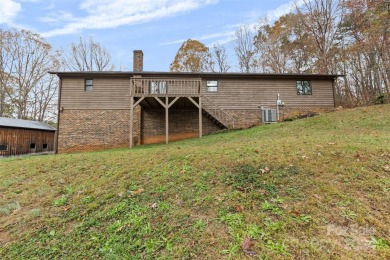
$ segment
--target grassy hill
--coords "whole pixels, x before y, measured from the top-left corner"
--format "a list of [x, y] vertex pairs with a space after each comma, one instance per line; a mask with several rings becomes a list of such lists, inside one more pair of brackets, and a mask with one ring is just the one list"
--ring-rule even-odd
[[165, 258], [234, 259], [257, 258], [268, 259], [301, 258], [316, 259], [343, 258], [389, 258], [390, 252], [390, 105], [385, 105], [341, 111], [281, 124], [265, 125], [246, 130], [229, 132], [165, 145], [154, 145], [100, 152], [4, 159], [0, 160], [0, 259], [31, 258], [117, 258], [146, 259]]

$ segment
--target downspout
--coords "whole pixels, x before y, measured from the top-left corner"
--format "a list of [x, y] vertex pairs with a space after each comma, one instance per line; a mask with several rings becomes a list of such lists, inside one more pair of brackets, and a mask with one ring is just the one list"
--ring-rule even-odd
[[277, 117], [277, 121], [278, 123], [280, 119], [279, 112], [279, 104], [280, 96], [278, 92], [277, 97], [276, 103]]
[[58, 148], [59, 130], [60, 122], [61, 104], [61, 100], [62, 82], [62, 78], [57, 74], [60, 80], [59, 85], [58, 103], [57, 116], [57, 128], [55, 136], [55, 154], [58, 154]]
[[333, 77], [332, 83], [333, 97], [334, 104], [334, 108], [336, 108], [336, 99], [335, 86], [335, 82], [337, 78], [336, 76], [334, 79]]

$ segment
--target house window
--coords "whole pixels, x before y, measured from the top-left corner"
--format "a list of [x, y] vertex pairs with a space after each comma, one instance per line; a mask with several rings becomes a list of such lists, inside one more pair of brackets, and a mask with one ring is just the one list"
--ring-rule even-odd
[[34, 143], [30, 143], [30, 149], [35, 149], [36, 148], [36, 144]]
[[167, 94], [167, 89], [168, 85], [166, 81], [153, 81], [149, 82], [149, 93], [152, 94]]
[[85, 79], [85, 91], [87, 92], [91, 92], [93, 89], [93, 79]]
[[48, 148], [48, 144], [44, 143], [42, 146], [43, 151], [44, 150], [47, 150]]
[[311, 82], [309, 81], [297, 81], [297, 94], [300, 95], [312, 95], [312, 91]]
[[207, 92], [217, 92], [218, 90], [218, 81], [207, 81]]
[[0, 144], [0, 151], [7, 151], [8, 149], [8, 145], [6, 144]]

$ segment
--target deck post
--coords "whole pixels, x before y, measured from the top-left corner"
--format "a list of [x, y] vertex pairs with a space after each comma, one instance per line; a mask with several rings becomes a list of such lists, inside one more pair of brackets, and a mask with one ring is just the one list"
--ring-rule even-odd
[[129, 145], [131, 149], [133, 146], [133, 120], [134, 114], [133, 116], [134, 109], [134, 105], [133, 107], [134, 102], [134, 98], [132, 95], [130, 98], [130, 128], [129, 141]]
[[199, 138], [203, 137], [202, 136], [202, 98], [203, 97], [199, 96]]
[[165, 120], [166, 136], [166, 144], [168, 144], [169, 138], [168, 139], [169, 135], [169, 121], [168, 121], [169, 119], [168, 114], [169, 110], [169, 106], [168, 97], [165, 97]]

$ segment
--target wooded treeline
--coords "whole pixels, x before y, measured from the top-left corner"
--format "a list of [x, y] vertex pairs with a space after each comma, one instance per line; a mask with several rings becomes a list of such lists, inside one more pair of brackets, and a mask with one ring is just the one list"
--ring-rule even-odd
[[295, 12], [282, 17], [272, 25], [264, 24], [259, 26], [254, 42], [258, 55], [258, 59], [254, 61], [254, 65], [259, 67], [259, 71], [263, 72], [288, 73], [314, 73], [337, 74], [346, 75], [339, 79], [336, 85], [336, 95], [338, 104], [346, 106], [360, 105], [370, 103], [382, 103], [390, 92], [390, 1], [381, 0], [377, 1], [359, 0], [305, 0], [303, 5]]
[[[236, 31], [233, 47], [239, 70], [248, 73], [252, 72], [263, 73], [313, 73], [346, 75], [339, 79], [335, 87], [337, 105], [350, 106], [388, 102], [389, 95], [390, 71], [390, 0], [304, 0], [302, 5], [296, 8], [293, 12], [283, 16], [271, 24], [265, 19], [259, 19], [258, 25], [253, 28], [242, 26]], [[227, 72], [230, 67], [224, 46], [216, 46], [212, 49], [199, 47], [199, 41], [195, 52], [187, 45], [194, 44], [194, 40], [190, 40], [183, 44], [171, 65], [171, 71], [202, 71]], [[198, 66], [192, 67], [178, 65], [198, 64], [197, 61], [204, 61]], [[222, 60], [220, 53], [224, 54]]]
[[[183, 43], [170, 67], [170, 71], [213, 72], [229, 72], [235, 69], [247, 73], [313, 73], [346, 75], [337, 80], [335, 87], [336, 103], [343, 106], [353, 106], [377, 103], [389, 102], [390, 85], [390, 0], [303, 0], [303, 4], [290, 13], [281, 17], [271, 24], [265, 19], [260, 19], [256, 27], [243, 26], [239, 27], [231, 44], [237, 65], [232, 67], [226, 48], [229, 44], [215, 45], [211, 48], [196, 40], [189, 40]], [[115, 70], [110, 53], [91, 38], [81, 38], [66, 49], [56, 50], [38, 34], [25, 30], [10, 29], [4, 30], [0, 28], [0, 116], [13, 117], [24, 119], [55, 121], [57, 104], [58, 78], [47, 72], [60, 70], [77, 71], [94, 71]]]

